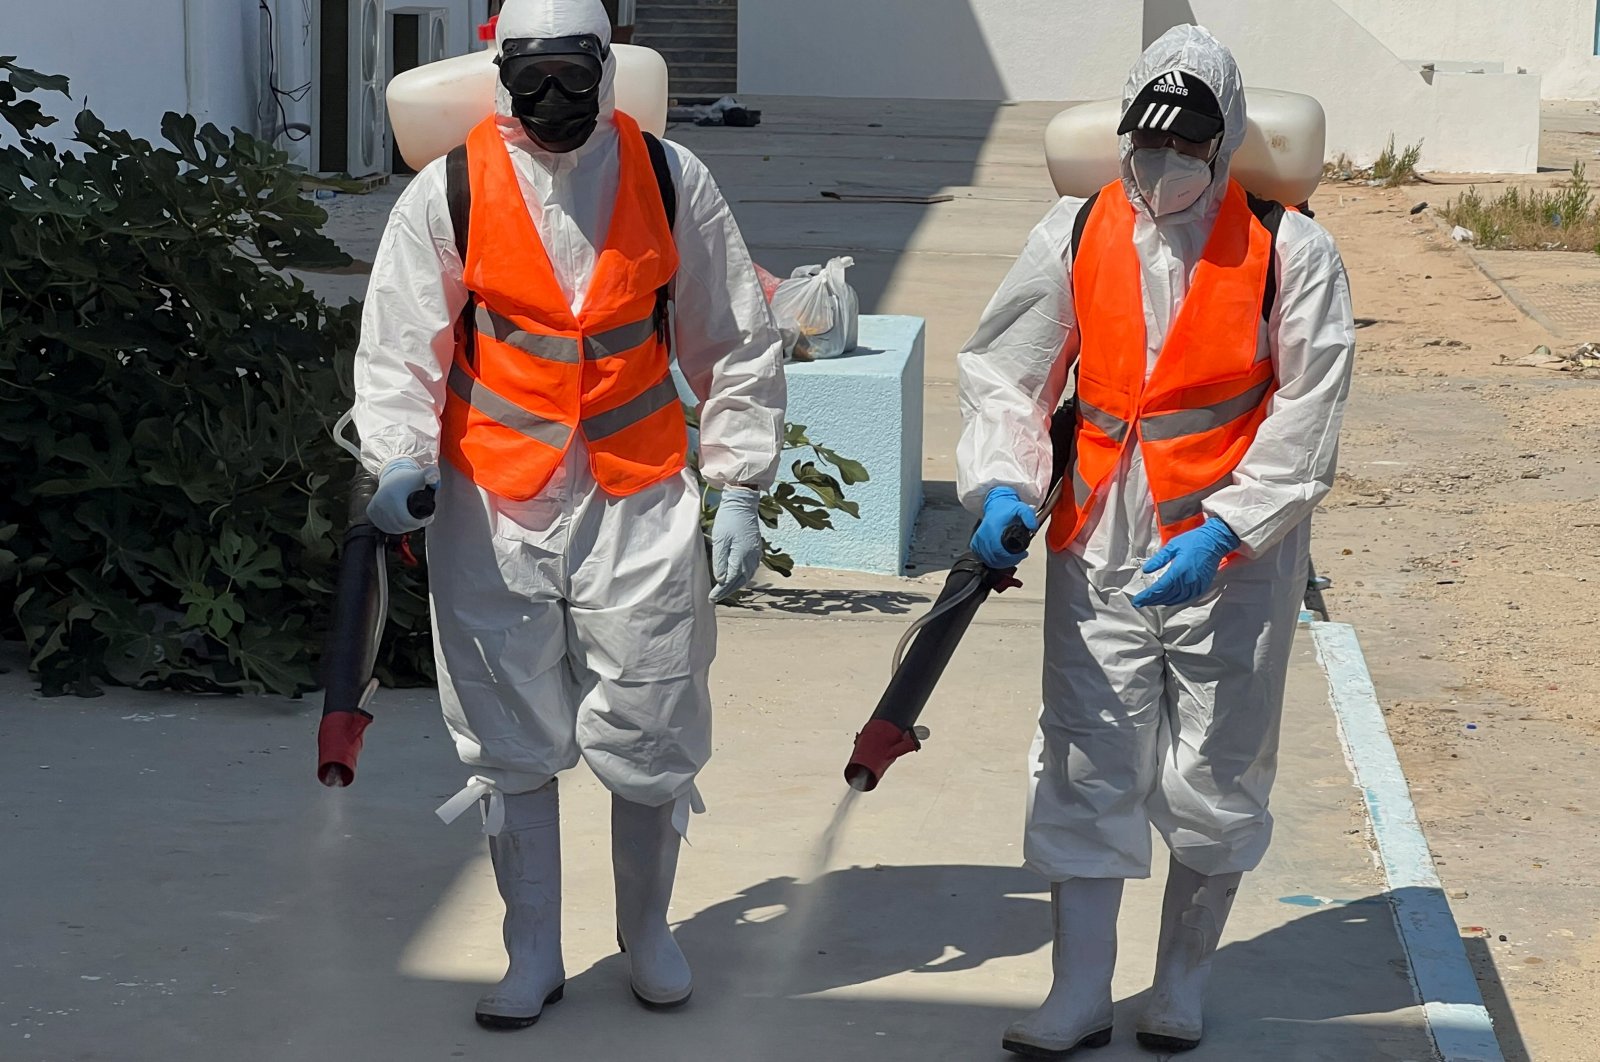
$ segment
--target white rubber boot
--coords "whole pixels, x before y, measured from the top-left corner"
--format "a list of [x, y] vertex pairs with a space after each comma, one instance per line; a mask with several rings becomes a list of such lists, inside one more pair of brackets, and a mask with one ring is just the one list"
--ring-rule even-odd
[[671, 934], [667, 920], [681, 839], [673, 823], [674, 803], [652, 808], [612, 796], [612, 846], [617, 909], [618, 945], [630, 957], [632, 990], [638, 1001], [650, 1009], [669, 1009], [686, 1003], [692, 992], [692, 977], [689, 965]]
[[561, 868], [558, 783], [554, 780], [534, 792], [503, 795], [505, 822], [499, 834], [488, 839], [498, 888], [506, 907], [502, 933], [509, 958], [508, 972], [496, 988], [480, 999], [476, 1012], [477, 1023], [491, 1029], [519, 1029], [536, 1023], [544, 1006], [562, 999], [565, 977], [561, 946]]
[[1052, 884], [1052, 912], [1054, 928], [1052, 989], [1043, 1005], [1034, 1013], [1010, 1026], [1003, 1037], [1003, 1049], [1030, 1058], [1063, 1059], [1079, 1047], [1100, 1048], [1111, 1041], [1113, 1018], [1112, 983], [1117, 950], [1116, 927], [1124, 880], [1079, 878]]
[[1203, 1034], [1203, 1008], [1213, 958], [1243, 874], [1238, 872], [1208, 876], [1196, 872], [1172, 859], [1164, 897], [1155, 979], [1150, 1003], [1137, 1025], [1137, 1039], [1146, 1048], [1170, 1053], [1190, 1050], [1198, 1046]]

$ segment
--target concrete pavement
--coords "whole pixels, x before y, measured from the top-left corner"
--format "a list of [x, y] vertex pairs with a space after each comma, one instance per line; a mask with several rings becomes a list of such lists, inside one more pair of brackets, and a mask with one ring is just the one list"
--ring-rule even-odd
[[[717, 670], [717, 753], [702, 782], [710, 813], [695, 820], [671, 917], [699, 978], [695, 999], [680, 1013], [650, 1014], [633, 1003], [613, 940], [606, 794], [581, 768], [563, 780], [567, 997], [530, 1031], [493, 1035], [472, 1024], [473, 999], [503, 970], [493, 878], [474, 822], [444, 827], [430, 812], [463, 782], [430, 692], [384, 691], [355, 786], [329, 792], [313, 781], [315, 705], [278, 700], [171, 698], [116, 690], [96, 700], [40, 699], [19, 670], [0, 678], [0, 886], [7, 926], [0, 952], [0, 1057], [15, 1061], [286, 1062], [331, 1057], [395, 1060], [571, 1058], [622, 1060], [998, 1059], [1002, 1027], [1038, 1002], [1049, 985], [1049, 915], [1045, 885], [1019, 866], [1025, 754], [1036, 708], [1027, 682], [1040, 664], [1034, 604], [987, 605], [925, 718], [934, 736], [854, 807], [824, 874], [817, 865], [821, 836], [845, 790], [839, 776], [853, 735], [878, 695], [894, 641], [923, 600], [894, 589], [845, 599], [824, 591], [766, 596], [757, 608], [726, 610]], [[1247, 880], [1217, 964], [1211, 1031], [1196, 1060], [1414, 1060], [1433, 1058], [1335, 735], [1324, 681], [1303, 638], [1291, 681], [1284, 760], [1275, 802], [1280, 833], [1264, 869]], [[1133, 883], [1123, 909], [1117, 1041], [1098, 1060], [1149, 1058], [1131, 1034], [1151, 976], [1161, 881]]]
[[[471, 1023], [474, 997], [499, 975], [498, 908], [482, 840], [466, 820], [446, 829], [430, 813], [463, 782], [430, 691], [383, 691], [355, 787], [331, 793], [313, 782], [315, 702], [173, 697], [114, 691], [94, 701], [38, 699], [11, 651], [0, 695], [0, 1055], [16, 1062], [367, 1059], [475, 1059], [998, 1060], [1000, 1030], [1043, 998], [1050, 969], [1045, 885], [1019, 868], [1025, 755], [1037, 710], [1041, 564], [1025, 565], [1027, 587], [987, 604], [925, 717], [934, 737], [854, 807], [827, 866], [818, 867], [819, 840], [845, 791], [839, 776], [852, 739], [882, 689], [895, 640], [928, 602], [968, 526], [953, 499], [954, 355], [1031, 226], [1052, 201], [1039, 144], [1054, 106], [763, 99], [760, 129], [673, 129], [705, 158], [733, 203], [757, 259], [773, 271], [853, 253], [863, 312], [921, 314], [929, 319], [925, 472], [930, 492], [908, 581], [814, 572], [771, 587], [748, 607], [725, 610], [716, 672], [717, 753], [702, 782], [711, 813], [694, 821], [672, 916], [700, 985], [692, 1005], [677, 1014], [646, 1014], [628, 996], [625, 960], [614, 953], [605, 795], [581, 769], [564, 782], [567, 998], [531, 1031], [491, 1035]], [[1210, 1035], [1194, 1058], [1304, 1062], [1433, 1058], [1309, 640], [1303, 638], [1291, 674], [1273, 851], [1244, 888], [1217, 964]], [[1096, 1060], [1152, 1058], [1133, 1044], [1132, 1025], [1151, 980], [1160, 878], [1131, 885], [1124, 907], [1117, 1038]], [[369, 260], [394, 190], [333, 201], [334, 231], [358, 258]], [[818, 192], [845, 185], [957, 196], [937, 205], [832, 203]], [[360, 276], [314, 278], [328, 294], [360, 293]]]

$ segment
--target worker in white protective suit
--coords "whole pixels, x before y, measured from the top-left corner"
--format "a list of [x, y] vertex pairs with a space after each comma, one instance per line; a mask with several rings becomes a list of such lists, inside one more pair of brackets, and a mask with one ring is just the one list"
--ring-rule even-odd
[[1050, 519], [1042, 711], [1032, 749], [1026, 862], [1051, 882], [1055, 933], [1054, 984], [1042, 1008], [1007, 1029], [1003, 1046], [1027, 1057], [1056, 1058], [1110, 1041], [1117, 918], [1125, 879], [1150, 876], [1152, 825], [1171, 849], [1154, 989], [1137, 1035], [1150, 1048], [1176, 1052], [1199, 1044], [1208, 970], [1242, 874], [1258, 865], [1272, 835], [1269, 808], [1288, 658], [1308, 575], [1309, 517], [1334, 480], [1339, 428], [1350, 379], [1354, 337], [1347, 279], [1333, 240], [1309, 217], [1251, 199], [1229, 177], [1229, 163], [1247, 131], [1240, 75], [1229, 51], [1202, 28], [1182, 25], [1153, 43], [1131, 72], [1124, 95], [1120, 177], [1089, 201], [1064, 197], [1037, 226], [958, 360], [964, 431], [957, 453], [963, 503], [984, 516], [972, 546], [990, 567], [1007, 568], [1023, 558], [1004, 549], [1000, 534], [1015, 520], [1035, 529], [1052, 473], [1051, 419], [1071, 377], [1075, 380], [1074, 455]]
[[[447, 820], [479, 800], [504, 905], [508, 974], [476, 1007], [479, 1023], [498, 1028], [530, 1026], [563, 991], [557, 774], [584, 760], [610, 791], [619, 944], [630, 958], [632, 991], [647, 1007], [672, 1007], [689, 999], [692, 973], [666, 922], [681, 837], [699, 802], [694, 780], [711, 753], [708, 672], [716, 647], [712, 604], [752, 578], [762, 553], [756, 502], [777, 471], [786, 399], [779, 337], [736, 222], [704, 165], [682, 146], [650, 144], [630, 117], [614, 110], [609, 21], [599, 0], [506, 0], [496, 30], [500, 84], [495, 114], [473, 131], [465, 148], [424, 168], [398, 200], [375, 260], [354, 378], [363, 461], [380, 479], [368, 514], [382, 531], [400, 534], [424, 525], [407, 500], [436, 484], [436, 512], [426, 537], [436, 659], [443, 715], [472, 781], [439, 812]], [[682, 409], [668, 370], [673, 359], [700, 401], [699, 466], [708, 485], [722, 493], [708, 561]]]

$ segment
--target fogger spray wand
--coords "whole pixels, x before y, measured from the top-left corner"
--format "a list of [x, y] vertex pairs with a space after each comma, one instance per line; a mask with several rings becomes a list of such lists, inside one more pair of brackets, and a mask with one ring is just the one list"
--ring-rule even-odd
[[[388, 552], [397, 548], [410, 564], [416, 564], [405, 536], [388, 536], [372, 524], [365, 513], [378, 484], [375, 477], [363, 470], [356, 475], [352, 484], [347, 528], [341, 545], [334, 613], [321, 664], [324, 695], [322, 720], [319, 725], [317, 778], [327, 787], [344, 787], [353, 781], [365, 729], [373, 718], [366, 706], [379, 685], [374, 673], [388, 612]], [[409, 513], [418, 520], [431, 516], [436, 508], [433, 489], [423, 488], [406, 499]]]
[[[896, 648], [890, 681], [867, 723], [859, 733], [843, 776], [852, 788], [862, 792], [873, 790], [889, 766], [900, 756], [919, 749], [928, 732], [915, 724], [977, 611], [991, 593], [1022, 585], [1015, 578], [1016, 568], [997, 569], [988, 567], [970, 550], [956, 559], [933, 608], [906, 631]], [[1036, 534], [1019, 517], [1002, 533], [1002, 546], [1013, 555], [1026, 551]], [[1035, 523], [1041, 528], [1059, 500], [1063, 479], [1058, 468]], [[1057, 446], [1057, 464], [1064, 468], [1066, 463], [1060, 455], [1070, 451], [1070, 437]], [[1052, 421], [1068, 421], [1060, 412]]]

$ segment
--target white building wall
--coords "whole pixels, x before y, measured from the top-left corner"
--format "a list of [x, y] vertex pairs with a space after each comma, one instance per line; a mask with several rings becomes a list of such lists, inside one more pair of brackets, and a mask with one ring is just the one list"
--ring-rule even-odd
[[47, 6], [30, 0], [0, 0], [0, 53], [15, 55], [20, 66], [71, 77], [72, 102], [59, 103], [53, 93], [35, 96], [50, 113], [65, 120], [50, 131], [58, 142], [71, 138], [70, 117], [85, 103], [111, 127], [123, 127], [141, 137], [158, 139], [161, 114], [168, 110], [184, 111], [190, 104], [185, 74], [184, 0], [141, 0], [138, 4], [105, 0], [53, 0]]
[[1091, 99], [1119, 90], [1141, 42], [1142, 11], [1139, 4], [1069, 0], [739, 0], [739, 88], [743, 92], [846, 97], [964, 99]]
[[[269, 100], [262, 0], [5, 0], [0, 0], [0, 54], [16, 54], [20, 65], [47, 73], [66, 74], [72, 81], [71, 101], [40, 100], [63, 121], [46, 132], [59, 144], [70, 140], [72, 115], [85, 104], [110, 126], [159, 143], [161, 118], [166, 111], [188, 112], [225, 130], [237, 127], [259, 136], [275, 132], [282, 118]], [[315, 72], [315, 23], [321, 0], [264, 0], [273, 15], [278, 88], [291, 92], [312, 80]], [[452, 55], [477, 48], [476, 28], [487, 12], [487, 0], [386, 0], [386, 10], [448, 7]], [[312, 122], [314, 92], [306, 92], [300, 102], [282, 100], [290, 122]], [[278, 141], [303, 166], [310, 161], [309, 141]]]
[[1427, 2], [1388, 0], [1337, 0], [1355, 19], [1404, 59], [1502, 63], [1509, 73], [1521, 68], [1542, 78], [1542, 94], [1545, 99], [1600, 99], [1600, 57], [1594, 56], [1596, 37], [1596, 0], [1434, 0]]
[[[1415, 64], [1401, 60], [1332, 0], [1191, 0], [1184, 6], [1232, 49], [1247, 83], [1313, 95], [1322, 103], [1328, 118], [1327, 154], [1346, 154], [1359, 163], [1371, 162], [1392, 134], [1399, 145], [1422, 143], [1422, 168], [1455, 172], [1535, 172], [1539, 129], [1539, 79], [1536, 75], [1439, 73], [1426, 77]], [[1314, 27], [1314, 32], [1290, 33], [1285, 27]], [[1147, 28], [1152, 35], [1167, 28], [1157, 24]]]
[[[825, 96], [1086, 100], [1120, 96], [1128, 70], [1146, 43], [1177, 23], [1196, 22], [1208, 26], [1235, 52], [1247, 84], [1300, 92], [1319, 98], [1328, 114], [1328, 152], [1370, 163], [1393, 135], [1400, 145], [1422, 142], [1424, 167], [1446, 171], [1530, 172], [1536, 168], [1540, 88], [1538, 75], [1437, 73], [1430, 76], [1388, 47], [1334, 0], [1145, 0], [1141, 3], [1095, 3], [1076, 0], [855, 0], [740, 0], [740, 88], [743, 92]], [[1396, 5], [1438, 9], [1442, 2]]]

